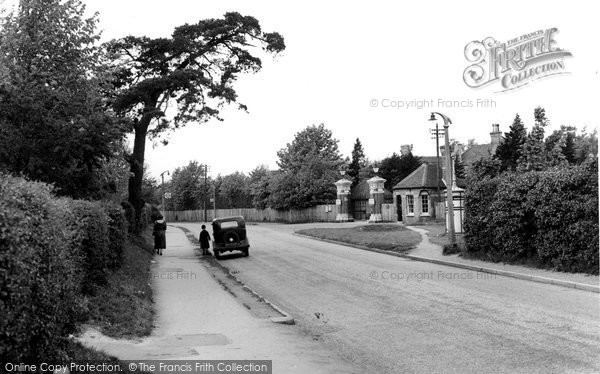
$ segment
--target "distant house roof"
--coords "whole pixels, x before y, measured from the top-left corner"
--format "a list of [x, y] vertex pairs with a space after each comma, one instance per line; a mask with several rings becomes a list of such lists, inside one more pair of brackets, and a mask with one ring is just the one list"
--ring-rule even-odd
[[[366, 200], [370, 198], [370, 188], [367, 179], [362, 179], [356, 186], [351, 189], [351, 199], [356, 200]], [[393, 196], [391, 192], [387, 190], [384, 190], [384, 198], [390, 198]]]
[[479, 145], [473, 145], [466, 150], [461, 156], [463, 164], [466, 166], [471, 166], [475, 161], [492, 156], [492, 151], [495, 147], [491, 144], [483, 144]]
[[422, 165], [393, 187], [394, 190], [399, 189], [425, 188], [438, 189], [438, 185], [441, 189], [446, 187], [442, 180], [443, 174], [442, 169], [439, 167], [439, 173], [436, 172], [436, 166], [425, 162]]
[[[433, 165], [437, 164], [437, 156], [418, 156], [420, 160], [424, 163], [426, 163], [433, 164]], [[443, 165], [444, 159], [442, 155], [440, 155], [440, 165]]]

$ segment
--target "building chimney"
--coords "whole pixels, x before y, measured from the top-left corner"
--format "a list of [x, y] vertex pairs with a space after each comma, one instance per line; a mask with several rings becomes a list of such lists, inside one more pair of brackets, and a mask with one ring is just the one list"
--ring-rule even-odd
[[400, 150], [401, 156], [403, 156], [408, 154], [412, 152], [413, 147], [412, 143], [411, 145], [405, 144], [406, 145], [401, 145]]

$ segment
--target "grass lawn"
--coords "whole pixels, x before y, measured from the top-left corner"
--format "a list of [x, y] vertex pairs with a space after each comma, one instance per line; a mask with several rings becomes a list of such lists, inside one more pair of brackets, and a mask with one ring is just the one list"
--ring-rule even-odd
[[415, 248], [417, 244], [421, 241], [420, 235], [399, 225], [381, 224], [371, 224], [363, 226], [358, 226], [350, 228], [317, 228], [300, 230], [296, 233], [310, 236], [365, 246], [370, 248], [374, 248], [399, 252], [403, 252]]
[[153, 255], [151, 228], [144, 230], [143, 236], [133, 237], [127, 241], [124, 250], [124, 261], [121, 267], [109, 275], [108, 285], [98, 290], [95, 296], [89, 299], [89, 311], [90, 319], [88, 323], [97, 327], [103, 334], [115, 338], [135, 338], [149, 335], [153, 327], [153, 311], [152, 290], [150, 284], [150, 268]]

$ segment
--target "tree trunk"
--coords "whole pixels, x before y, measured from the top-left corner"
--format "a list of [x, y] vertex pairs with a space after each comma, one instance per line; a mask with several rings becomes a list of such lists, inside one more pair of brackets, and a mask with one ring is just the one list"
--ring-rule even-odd
[[132, 156], [129, 161], [132, 175], [129, 179], [129, 201], [135, 209], [135, 222], [134, 233], [140, 233], [147, 223], [142, 221], [142, 215], [145, 202], [142, 198], [142, 188], [144, 169], [145, 146], [148, 127], [151, 119], [150, 117], [143, 117], [135, 126], [135, 134], [133, 151]]

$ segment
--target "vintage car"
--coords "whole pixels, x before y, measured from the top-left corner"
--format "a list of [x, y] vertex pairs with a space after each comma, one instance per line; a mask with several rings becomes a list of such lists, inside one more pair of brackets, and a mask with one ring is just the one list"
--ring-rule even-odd
[[213, 231], [212, 240], [213, 238], [212, 247], [215, 258], [219, 259], [221, 253], [231, 251], [241, 251], [245, 257], [249, 255], [249, 242], [246, 233], [246, 225], [243, 216], [232, 216], [234, 217], [217, 218], [212, 221], [212, 227]]

